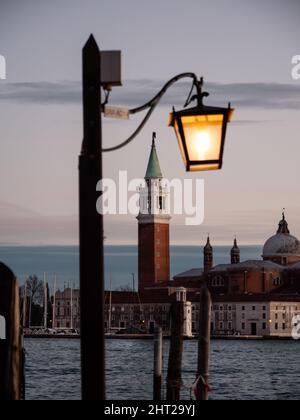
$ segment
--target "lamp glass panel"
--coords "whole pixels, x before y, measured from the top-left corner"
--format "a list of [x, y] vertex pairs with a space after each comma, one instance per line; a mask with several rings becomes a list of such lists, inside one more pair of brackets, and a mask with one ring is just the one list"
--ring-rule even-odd
[[222, 139], [223, 115], [202, 115], [200, 116], [193, 116], [181, 117], [189, 159], [191, 161], [196, 161], [219, 160], [220, 158], [221, 145]]
[[180, 134], [178, 124], [176, 119], [174, 125], [174, 126], [178, 142], [181, 154], [185, 165], [187, 164], [186, 159], [186, 157], [183, 146], [181, 136]]

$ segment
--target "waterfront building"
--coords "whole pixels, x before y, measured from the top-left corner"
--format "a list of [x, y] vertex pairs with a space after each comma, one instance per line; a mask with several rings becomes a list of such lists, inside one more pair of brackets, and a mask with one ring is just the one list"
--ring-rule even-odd
[[241, 254], [236, 237], [229, 256], [229, 263], [215, 266], [213, 247], [209, 236], [203, 251], [203, 267], [193, 268], [177, 275], [170, 279], [169, 236], [168, 192], [162, 187], [162, 174], [155, 145], [153, 140], [149, 161], [145, 177], [147, 188], [140, 188], [140, 199], [141, 211], [138, 217], [139, 240], [138, 245], [139, 287], [137, 292], [107, 292], [105, 311], [107, 331], [128, 331], [132, 328], [146, 332], [152, 332], [156, 324], [161, 326], [166, 335], [170, 332], [170, 305], [182, 296], [185, 302], [185, 335], [197, 334], [198, 329], [199, 315], [199, 290], [204, 283], [208, 286], [213, 298], [212, 319], [212, 333], [216, 335], [267, 336], [292, 336], [294, 318], [300, 313], [300, 241], [290, 233], [284, 212], [278, 226], [277, 233], [265, 242], [261, 260], [241, 261]]
[[59, 329], [73, 329], [80, 330], [80, 291], [77, 289], [67, 288], [62, 291], [57, 291], [55, 295], [54, 320], [54, 328]]

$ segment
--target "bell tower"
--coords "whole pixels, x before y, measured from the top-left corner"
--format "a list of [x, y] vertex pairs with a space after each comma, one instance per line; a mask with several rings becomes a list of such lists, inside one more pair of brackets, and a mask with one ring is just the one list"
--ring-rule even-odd
[[236, 264], [240, 263], [240, 250], [237, 243], [237, 239], [235, 237], [233, 248], [231, 250], [231, 264]]
[[137, 218], [138, 222], [138, 259], [139, 289], [140, 291], [151, 285], [170, 280], [170, 265], [169, 242], [169, 228], [170, 216], [168, 212], [169, 206], [169, 194], [166, 188], [162, 184], [163, 175], [161, 171], [155, 144], [156, 134], [153, 134], [152, 146], [145, 178], [145, 187], [140, 187], [140, 212]]
[[203, 250], [204, 258], [204, 272], [206, 273], [212, 269], [213, 267], [213, 248], [211, 245], [210, 241], [210, 237], [208, 236], [206, 245], [205, 246]]

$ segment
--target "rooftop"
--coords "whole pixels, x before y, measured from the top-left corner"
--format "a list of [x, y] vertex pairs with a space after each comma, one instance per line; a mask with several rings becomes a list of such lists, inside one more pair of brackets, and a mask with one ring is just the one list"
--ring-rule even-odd
[[223, 264], [215, 266], [210, 272], [229, 271], [246, 271], [244, 270], [251, 271], [260, 270], [264, 269], [266, 271], [271, 271], [275, 270], [278, 271], [283, 271], [284, 267], [280, 265], [270, 261], [253, 260], [250, 260], [236, 264]]
[[188, 278], [201, 278], [203, 274], [203, 269], [201, 268], [194, 268], [189, 270], [188, 270], [184, 272], [178, 274], [174, 276], [174, 280]]

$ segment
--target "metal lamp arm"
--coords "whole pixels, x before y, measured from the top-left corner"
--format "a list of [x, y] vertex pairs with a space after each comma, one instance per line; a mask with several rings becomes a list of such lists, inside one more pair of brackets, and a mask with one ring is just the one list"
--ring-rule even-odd
[[198, 79], [197, 81], [197, 76], [193, 73], [182, 73], [170, 79], [155, 97], [145, 104], [139, 107], [129, 110], [129, 114], [135, 114], [143, 111], [146, 109], [150, 108], [146, 115], [139, 126], [129, 138], [120, 144], [116, 146], [109, 148], [102, 149], [102, 152], [110, 152], [118, 150], [124, 147], [132, 141], [141, 131], [148, 121], [154, 110], [163, 96], [170, 87], [175, 83], [180, 80], [184, 78], [193, 78], [193, 84], [192, 88], [196, 85], [198, 90], [198, 85], [202, 84], [202, 78], [199, 83]]

